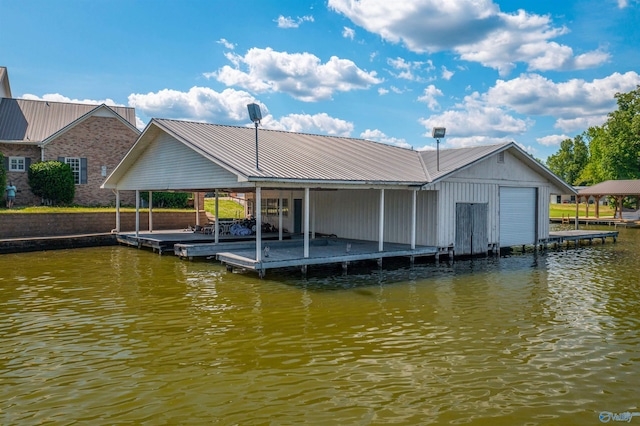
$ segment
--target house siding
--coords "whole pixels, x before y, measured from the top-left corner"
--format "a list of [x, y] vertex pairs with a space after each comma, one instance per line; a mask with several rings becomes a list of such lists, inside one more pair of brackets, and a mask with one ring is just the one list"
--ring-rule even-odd
[[168, 134], [162, 133], [147, 147], [143, 156], [128, 171], [118, 183], [118, 188], [162, 191], [163, 190], [179, 190], [187, 188], [194, 189], [208, 189], [240, 186], [236, 176], [223, 168], [217, 165], [178, 141]]
[[[106, 166], [107, 175], [116, 167], [137, 138], [138, 134], [115, 117], [90, 117], [67, 131], [46, 145], [44, 149], [45, 160], [57, 160], [61, 157], [78, 157], [87, 159], [87, 184], [76, 184], [74, 203], [81, 205], [115, 205], [115, 195], [111, 190], [99, 188], [107, 177], [102, 175], [102, 167]], [[135, 201], [135, 193], [130, 191], [120, 192], [120, 199], [121, 205], [133, 205]]]

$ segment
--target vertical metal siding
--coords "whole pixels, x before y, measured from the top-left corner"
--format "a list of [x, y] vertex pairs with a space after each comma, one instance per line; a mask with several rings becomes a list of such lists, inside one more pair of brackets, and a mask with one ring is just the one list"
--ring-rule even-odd
[[163, 133], [148, 147], [146, 151], [135, 164], [118, 183], [120, 189], [174, 189], [208, 187], [213, 187], [214, 181], [218, 186], [223, 185], [232, 186], [237, 185], [237, 177], [233, 174], [218, 166], [186, 146], [169, 135]]
[[441, 182], [437, 186], [439, 199], [438, 236], [437, 246], [444, 247], [455, 245], [455, 229], [456, 203], [486, 203], [488, 220], [487, 229], [487, 235], [488, 243], [491, 244], [498, 241], [498, 220], [499, 216], [498, 195], [498, 186], [494, 183], [472, 183], [454, 180]]

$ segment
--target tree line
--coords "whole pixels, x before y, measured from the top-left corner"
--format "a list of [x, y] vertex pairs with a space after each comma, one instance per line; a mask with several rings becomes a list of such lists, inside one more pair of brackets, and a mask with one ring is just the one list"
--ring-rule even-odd
[[617, 101], [617, 109], [609, 114], [606, 122], [601, 126], [594, 126], [571, 139], [566, 139], [561, 142], [558, 152], [548, 157], [546, 164], [549, 169], [568, 183], [574, 185], [583, 185], [588, 186], [608, 180], [640, 179], [640, 84], [635, 90], [625, 93], [617, 93], [615, 97]]

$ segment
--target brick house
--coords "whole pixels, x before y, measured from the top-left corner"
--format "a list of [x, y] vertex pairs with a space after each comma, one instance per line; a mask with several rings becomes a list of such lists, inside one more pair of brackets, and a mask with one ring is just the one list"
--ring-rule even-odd
[[[19, 191], [16, 198], [16, 205], [39, 205], [42, 201], [31, 192], [28, 183], [27, 174], [30, 164], [41, 161], [57, 160], [71, 165], [76, 183], [74, 203], [87, 206], [115, 204], [115, 193], [99, 187], [132, 146], [140, 133], [135, 126], [135, 112], [134, 108], [55, 102], [12, 98], [6, 68], [0, 66], [0, 152], [4, 155], [8, 181], [13, 181]], [[121, 204], [135, 204], [135, 193], [120, 193]]]

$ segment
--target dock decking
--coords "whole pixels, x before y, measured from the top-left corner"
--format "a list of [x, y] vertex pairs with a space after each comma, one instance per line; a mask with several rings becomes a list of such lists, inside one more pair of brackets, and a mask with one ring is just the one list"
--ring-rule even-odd
[[607, 238], [611, 238], [616, 243], [619, 232], [617, 231], [580, 230], [568, 230], [566, 231], [554, 231], [549, 233], [549, 237], [545, 243], [548, 244], [560, 244], [570, 242], [574, 242], [576, 246], [582, 241], [587, 241], [591, 245], [594, 239], [599, 239], [603, 244]]
[[[125, 233], [117, 235], [117, 241], [122, 244], [140, 248], [147, 247], [159, 253], [172, 252], [179, 257], [188, 259], [199, 258], [215, 258], [226, 265], [228, 269], [239, 268], [254, 271], [263, 277], [267, 269], [300, 267], [304, 272], [309, 265], [330, 264], [341, 264], [345, 270], [350, 262], [366, 260], [375, 260], [380, 263], [384, 258], [397, 257], [408, 257], [412, 263], [414, 258], [432, 256], [438, 259], [440, 255], [453, 255], [453, 248], [447, 247], [418, 246], [413, 249], [408, 244], [384, 243], [382, 252], [377, 241], [368, 241], [322, 237], [310, 240], [308, 256], [304, 257], [304, 240], [287, 235], [287, 239], [279, 240], [277, 234], [267, 234], [263, 236], [261, 256], [261, 260], [257, 260], [255, 236], [230, 236], [220, 237], [217, 245], [212, 235], [184, 230], [171, 231], [146, 232], [137, 234]], [[601, 240], [603, 244], [608, 237], [616, 242], [619, 231], [575, 230], [549, 232], [549, 238], [539, 242], [543, 246], [575, 243], [576, 248], [583, 241], [592, 244], [593, 240]]]
[[384, 251], [378, 251], [378, 242], [370, 241], [324, 238], [310, 241], [309, 257], [304, 257], [303, 240], [279, 241], [263, 243], [263, 253], [261, 262], [256, 260], [256, 251], [255, 246], [251, 248], [235, 248], [231, 251], [217, 253], [216, 258], [229, 268], [240, 268], [257, 271], [262, 278], [267, 269], [294, 267], [299, 267], [304, 271], [308, 265], [331, 264], [342, 264], [343, 269], [346, 269], [349, 262], [368, 260], [376, 260], [380, 263], [383, 258], [396, 257], [406, 257], [411, 258], [427, 256], [436, 256], [440, 253], [436, 247], [420, 246], [413, 249], [407, 244], [384, 243]]

